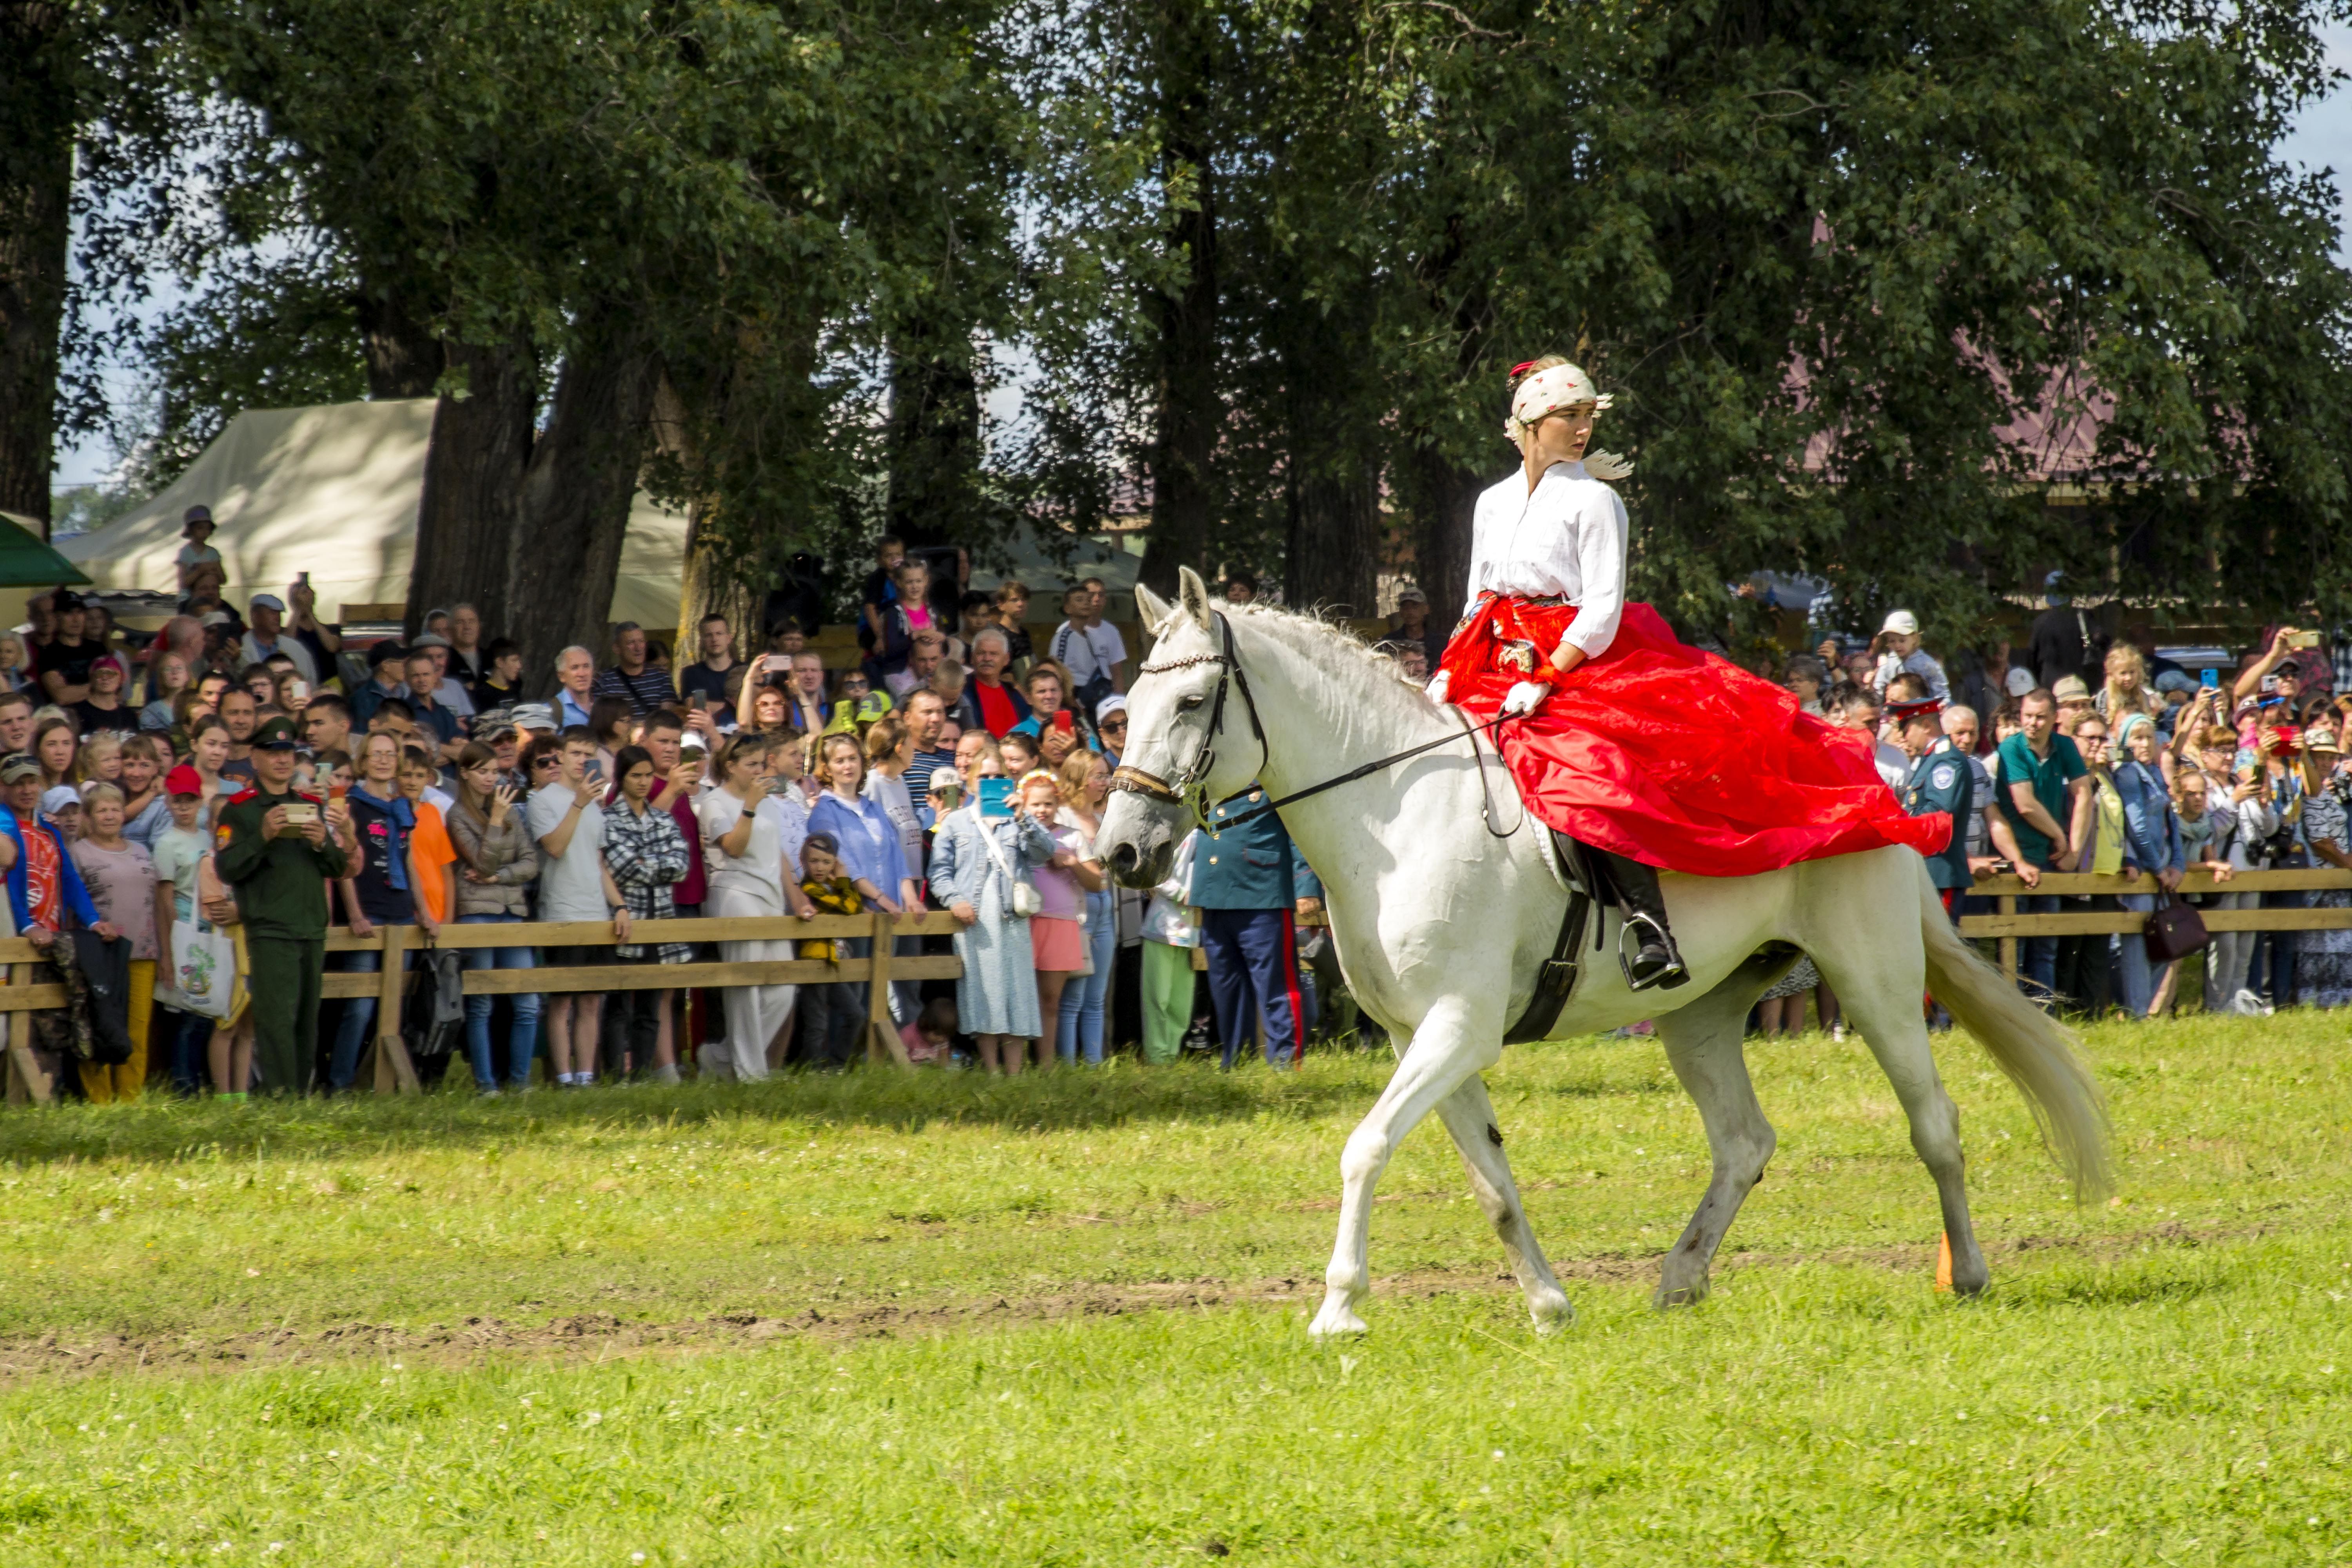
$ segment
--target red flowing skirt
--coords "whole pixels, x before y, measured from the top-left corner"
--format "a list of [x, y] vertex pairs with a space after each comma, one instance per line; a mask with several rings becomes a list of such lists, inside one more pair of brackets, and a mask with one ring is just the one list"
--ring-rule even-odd
[[[1682, 644], [1650, 605], [1629, 603], [1610, 648], [1566, 675], [1537, 712], [1492, 731], [1531, 812], [1551, 826], [1587, 844], [1672, 871], [1719, 877], [1756, 874], [1806, 860], [1899, 844], [1927, 855], [1945, 848], [1953, 827], [1948, 815], [1908, 816], [1876, 772], [1870, 737], [1801, 712], [1794, 695], [1720, 658]], [[1444, 656], [1449, 700], [1480, 721], [1494, 719], [1509, 688], [1547, 659], [1577, 612], [1570, 605], [1490, 595], [1455, 632]]]

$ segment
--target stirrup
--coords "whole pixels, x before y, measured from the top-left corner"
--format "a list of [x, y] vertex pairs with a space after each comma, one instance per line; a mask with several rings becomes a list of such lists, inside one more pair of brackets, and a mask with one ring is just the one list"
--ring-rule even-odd
[[[1618, 940], [1618, 959], [1622, 973], [1631, 991], [1638, 993], [1653, 988], [1673, 989], [1689, 982], [1689, 973], [1670, 934], [1663, 924], [1653, 916], [1639, 910], [1625, 911]], [[1638, 943], [1629, 955], [1625, 939], [1635, 931], [1636, 924], [1646, 929], [1665, 953], [1666, 963], [1645, 976], [1636, 977], [1634, 965], [1645, 942]]]

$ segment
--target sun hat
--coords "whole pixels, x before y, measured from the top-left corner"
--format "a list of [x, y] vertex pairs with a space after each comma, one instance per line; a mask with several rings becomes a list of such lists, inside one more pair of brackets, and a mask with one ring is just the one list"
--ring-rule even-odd
[[2089, 701], [2093, 699], [2087, 684], [2078, 676], [2069, 676], [2061, 679], [2052, 689], [2053, 698], [2059, 702], [2076, 701]]

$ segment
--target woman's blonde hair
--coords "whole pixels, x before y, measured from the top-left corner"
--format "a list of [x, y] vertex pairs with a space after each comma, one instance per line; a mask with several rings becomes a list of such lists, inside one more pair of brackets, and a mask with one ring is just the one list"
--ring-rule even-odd
[[[2118, 641], [2110, 647], [2103, 661], [2104, 679], [2099, 706], [2112, 723], [2126, 712], [2146, 712], [2150, 691], [2147, 677], [2145, 658], [2137, 647], [2126, 641]], [[2129, 676], [2135, 684], [2127, 690], [2117, 684], [2118, 676]]]
[[104, 799], [111, 798], [118, 804], [126, 804], [127, 798], [120, 786], [110, 782], [100, 780], [85, 783], [80, 791], [85, 809]]
[[1065, 805], [1084, 807], [1086, 789], [1097, 763], [1108, 767], [1097, 752], [1081, 747], [1066, 757], [1056, 772], [1057, 790]]
[[84, 739], [79, 747], [75, 773], [76, 782], [87, 784], [98, 778], [97, 765], [105, 755], [111, 754], [119, 760], [122, 750], [122, 739], [119, 732], [111, 731], [99, 731]]

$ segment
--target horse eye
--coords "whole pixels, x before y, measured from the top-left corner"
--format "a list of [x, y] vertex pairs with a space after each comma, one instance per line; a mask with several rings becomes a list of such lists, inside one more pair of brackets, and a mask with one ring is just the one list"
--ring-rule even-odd
[[1180, 700], [1179, 707], [1181, 711], [1190, 711], [1199, 709], [1203, 703], [1203, 698], [1196, 695], [1187, 697]]

